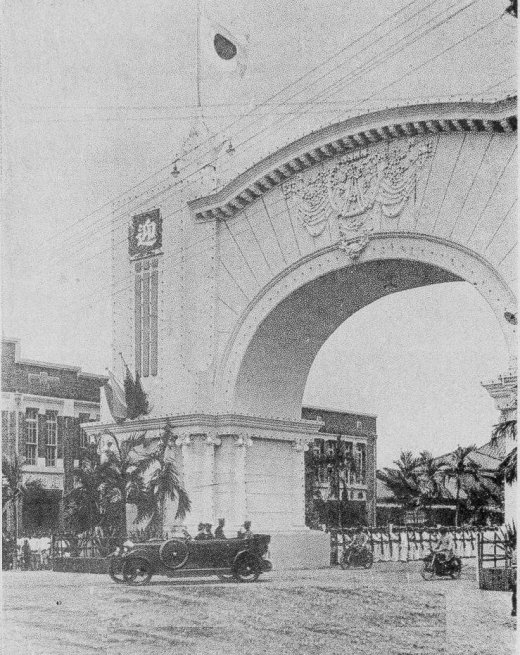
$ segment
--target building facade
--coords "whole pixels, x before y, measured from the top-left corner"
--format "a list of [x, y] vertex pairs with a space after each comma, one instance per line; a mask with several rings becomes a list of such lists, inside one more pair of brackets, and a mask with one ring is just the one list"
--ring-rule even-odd
[[[337, 513], [341, 512], [341, 523], [345, 526], [367, 523], [372, 526], [375, 522], [376, 490], [376, 448], [377, 436], [375, 415], [304, 406], [302, 412], [302, 419], [319, 421], [322, 425], [319, 432], [319, 437], [314, 439], [306, 455], [306, 521], [310, 528], [316, 524], [334, 525], [340, 521]], [[342, 470], [339, 494], [341, 498], [341, 509], [338, 505], [338, 489], [334, 488], [335, 468]], [[343, 443], [338, 454], [338, 438]], [[338, 455], [341, 461], [335, 461]]]
[[13, 507], [9, 508], [4, 519], [8, 530], [26, 534], [46, 533], [63, 528], [63, 495], [73, 486], [73, 468], [78, 464], [82, 451], [87, 445], [87, 436], [80, 424], [99, 420], [100, 406], [100, 388], [106, 381], [106, 377], [82, 372], [79, 367], [28, 360], [20, 358], [20, 345], [18, 339], [2, 339], [2, 455], [12, 463], [19, 462], [23, 483], [38, 481], [43, 489], [36, 497], [27, 499], [18, 510], [16, 527]]

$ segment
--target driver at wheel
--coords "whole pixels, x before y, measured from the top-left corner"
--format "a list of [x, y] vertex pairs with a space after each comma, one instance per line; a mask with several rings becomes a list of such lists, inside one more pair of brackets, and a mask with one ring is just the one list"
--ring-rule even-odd
[[444, 563], [448, 563], [455, 557], [453, 537], [446, 527], [441, 527], [439, 533], [439, 537], [437, 542], [434, 547], [433, 552], [437, 554]]

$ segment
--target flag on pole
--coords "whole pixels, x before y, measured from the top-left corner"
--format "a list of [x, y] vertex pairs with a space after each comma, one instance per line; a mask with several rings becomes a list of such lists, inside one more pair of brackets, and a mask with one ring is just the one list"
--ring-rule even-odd
[[222, 71], [229, 73], [237, 72], [240, 77], [244, 77], [247, 67], [248, 48], [247, 43], [248, 37], [237, 33], [233, 33], [212, 17], [208, 15], [207, 11], [203, 7], [200, 17], [200, 36], [202, 48], [209, 63], [217, 67]]
[[111, 415], [116, 422], [123, 422], [127, 416], [127, 407], [124, 388], [109, 369], [107, 369], [109, 379], [103, 388], [105, 396]]

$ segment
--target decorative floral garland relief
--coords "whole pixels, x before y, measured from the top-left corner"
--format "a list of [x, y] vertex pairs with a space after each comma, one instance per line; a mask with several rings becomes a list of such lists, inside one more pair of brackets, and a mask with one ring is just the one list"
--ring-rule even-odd
[[284, 183], [282, 187], [286, 199], [297, 212], [298, 219], [311, 236], [315, 237], [321, 234], [331, 220], [337, 221], [339, 232], [338, 248], [346, 252], [352, 261], [357, 260], [367, 245], [373, 228], [373, 220], [377, 212], [388, 218], [398, 218], [416, 187], [419, 172], [433, 152], [433, 139], [414, 137], [375, 145], [365, 149], [356, 150], [334, 161], [300, 174]]

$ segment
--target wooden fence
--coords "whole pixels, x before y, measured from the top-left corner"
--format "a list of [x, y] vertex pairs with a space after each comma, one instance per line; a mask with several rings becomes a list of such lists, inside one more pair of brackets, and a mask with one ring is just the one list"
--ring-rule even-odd
[[[374, 556], [374, 561], [411, 561], [420, 560], [426, 556], [438, 540], [439, 532], [437, 528], [412, 528], [408, 526], [390, 526], [383, 528], [367, 528], [370, 546]], [[477, 557], [479, 535], [486, 535], [486, 539], [492, 540], [500, 531], [496, 529], [487, 529], [483, 531], [477, 529], [457, 528], [448, 528], [453, 538], [456, 552], [459, 557], [468, 558]], [[338, 554], [342, 552], [346, 539], [347, 544], [356, 532], [356, 529], [345, 529], [341, 531], [335, 530], [330, 531], [331, 557], [331, 564], [338, 564]]]
[[509, 546], [502, 532], [499, 530], [492, 534], [485, 533], [478, 534], [477, 552], [478, 558], [478, 573], [479, 587], [486, 590], [505, 591], [511, 590], [516, 582], [516, 560], [514, 561], [514, 552]]

